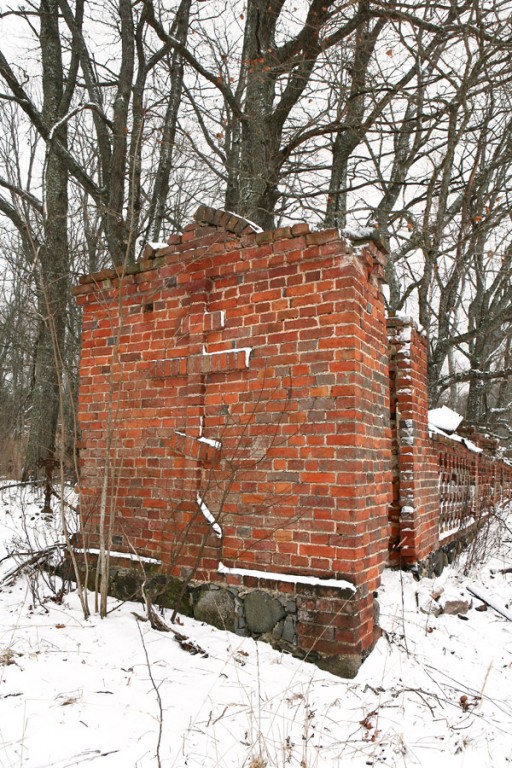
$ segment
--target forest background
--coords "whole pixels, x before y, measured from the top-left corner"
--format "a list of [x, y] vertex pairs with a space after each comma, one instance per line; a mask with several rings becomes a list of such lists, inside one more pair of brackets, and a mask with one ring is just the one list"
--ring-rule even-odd
[[359, 0], [53, 0], [3, 1], [0, 19], [0, 473], [32, 477], [41, 474], [58, 447], [73, 466], [81, 317], [69, 291], [81, 274], [136, 261], [146, 242], [163, 240], [187, 224], [200, 202], [236, 212], [266, 229], [304, 220], [318, 228], [373, 229], [389, 251], [387, 311], [414, 314], [426, 331], [429, 345], [429, 391], [431, 407], [446, 404], [462, 413], [467, 421], [511, 448], [512, 370], [512, 1], [474, 0], [435, 2]]

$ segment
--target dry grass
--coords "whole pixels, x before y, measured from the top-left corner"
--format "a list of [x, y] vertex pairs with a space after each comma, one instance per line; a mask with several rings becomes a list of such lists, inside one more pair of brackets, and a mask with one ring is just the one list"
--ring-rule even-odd
[[261, 757], [256, 757], [251, 759], [251, 761], [249, 765], [249, 768], [267, 768], [267, 762]]
[[19, 655], [10, 648], [6, 648], [0, 651], [0, 666], [7, 666], [11, 665], [16, 664], [15, 657]]

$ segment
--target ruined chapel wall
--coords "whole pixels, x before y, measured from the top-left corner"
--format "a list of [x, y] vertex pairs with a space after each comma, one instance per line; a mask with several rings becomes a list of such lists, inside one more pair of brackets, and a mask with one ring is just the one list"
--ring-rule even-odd
[[[113, 549], [130, 550], [158, 559], [177, 576], [241, 586], [251, 577], [217, 572], [220, 561], [228, 568], [346, 580], [357, 590], [352, 600], [320, 587], [310, 605], [303, 594], [298, 643], [327, 655], [345, 652], [365, 653], [374, 641], [374, 593], [387, 553], [391, 447], [386, 336], [379, 258], [371, 243], [355, 249], [333, 230], [311, 233], [305, 225], [264, 233], [245, 232], [239, 235], [199, 222], [121, 275], [110, 270], [84, 279], [75, 292], [84, 312], [79, 413], [82, 436], [83, 533], [92, 546], [97, 538], [105, 466], [109, 467], [109, 508], [116, 508]], [[222, 531], [206, 520], [203, 505]]]

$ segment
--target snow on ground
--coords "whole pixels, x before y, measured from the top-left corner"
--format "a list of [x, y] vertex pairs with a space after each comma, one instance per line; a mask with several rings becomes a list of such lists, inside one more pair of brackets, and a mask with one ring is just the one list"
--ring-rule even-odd
[[[190, 655], [168, 634], [157, 632], [132, 614], [142, 612], [140, 605], [126, 604], [111, 612], [107, 619], [83, 619], [75, 592], [64, 596], [61, 604], [52, 601], [50, 586], [38, 585], [39, 595], [34, 595], [27, 574], [0, 588], [0, 768], [97, 765], [103, 768], [184, 768], [311, 768], [375, 766], [502, 767], [512, 763], [512, 624], [493, 610], [477, 611], [478, 599], [465, 617], [419, 613], [416, 590], [424, 595], [443, 586], [446, 595], [465, 590], [470, 582], [485, 586], [504, 606], [511, 597], [512, 575], [498, 572], [512, 565], [512, 530], [502, 527], [495, 542], [485, 541], [488, 559], [481, 565], [473, 551], [468, 554], [471, 576], [463, 576], [461, 563], [446, 570], [440, 579], [415, 582], [411, 574], [386, 571], [380, 595], [383, 636], [354, 680], [342, 680], [250, 639], [242, 639], [186, 618], [177, 629], [200, 645], [209, 656]], [[0, 559], [14, 536], [22, 549], [26, 530], [46, 547], [59, 527], [44, 518], [30, 490], [9, 489], [0, 494]], [[12, 558], [0, 562], [0, 575], [12, 569]]]

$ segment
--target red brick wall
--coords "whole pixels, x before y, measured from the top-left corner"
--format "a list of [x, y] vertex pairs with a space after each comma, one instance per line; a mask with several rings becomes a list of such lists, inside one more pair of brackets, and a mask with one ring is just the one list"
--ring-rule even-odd
[[[391, 500], [391, 445], [386, 327], [380, 284], [383, 275], [379, 252], [370, 242], [355, 248], [340, 238], [336, 230], [310, 233], [306, 224], [259, 234], [237, 218], [201, 207], [195, 224], [123, 273], [108, 271], [82, 279], [75, 292], [83, 311], [83, 328], [79, 419], [82, 432], [81, 479], [84, 536], [91, 547], [97, 540], [101, 494], [106, 470], [108, 474], [108, 515], [115, 509], [113, 548], [159, 558], [173, 575], [242, 584], [245, 576], [219, 576], [217, 565], [348, 581], [357, 589], [351, 601], [327, 587], [309, 590], [318, 601], [315, 610], [304, 603], [298, 626], [300, 647], [327, 655], [365, 653], [374, 641], [374, 592], [387, 557], [389, 504]], [[200, 510], [202, 501], [223, 529], [219, 538]]]
[[416, 327], [414, 321], [398, 317], [388, 319], [390, 350], [391, 418], [393, 432], [393, 501], [390, 518], [391, 533], [390, 540], [390, 562], [395, 565], [412, 565], [422, 560], [439, 546], [438, 455], [428, 434], [427, 348], [426, 340]]
[[87, 547], [97, 547], [102, 507], [113, 550], [161, 559], [163, 571], [179, 578], [222, 584], [234, 590], [265, 590], [291, 597], [297, 617], [289, 616], [299, 650], [331, 670], [352, 673], [375, 640], [374, 595], [386, 559], [395, 565], [414, 565], [453, 540], [512, 493], [512, 468], [490, 455], [497, 446], [475, 434], [469, 436], [486, 451], [478, 455], [459, 442], [428, 433], [427, 342], [411, 320], [388, 319], [389, 348], [381, 289], [383, 257], [375, 243], [343, 241], [336, 230], [311, 233], [305, 224], [261, 234], [237, 216], [201, 207], [182, 237], [171, 236], [168, 247], [148, 250], [139, 264], [82, 278], [75, 292], [83, 313], [79, 418], [81, 430], [81, 534]]
[[427, 353], [426, 339], [412, 320], [401, 318], [389, 318], [391, 418], [393, 437], [393, 501], [390, 514], [390, 562], [394, 565], [413, 565], [427, 559], [430, 554], [459, 538], [477, 525], [486, 515], [511, 496], [512, 484], [512, 468], [493, 456], [498, 446], [495, 442], [467, 430], [468, 438], [484, 451], [479, 454], [467, 447], [460, 437], [450, 438], [428, 432]]

